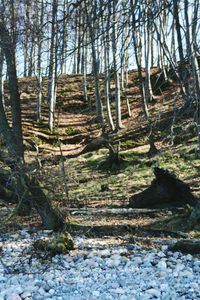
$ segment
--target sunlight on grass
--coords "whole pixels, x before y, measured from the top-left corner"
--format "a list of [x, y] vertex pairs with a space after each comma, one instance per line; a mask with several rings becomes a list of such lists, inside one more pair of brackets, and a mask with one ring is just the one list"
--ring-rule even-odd
[[[91, 197], [102, 197], [108, 195], [113, 198], [122, 197], [129, 197], [131, 194], [139, 192], [149, 185], [154, 178], [153, 169], [156, 166], [168, 169], [174, 173], [178, 178], [182, 179], [190, 185], [193, 186], [197, 186], [198, 184], [200, 160], [194, 159], [189, 160], [194, 156], [190, 152], [193, 146], [189, 147], [182, 146], [168, 150], [163, 150], [157, 155], [152, 158], [148, 158], [146, 154], [148, 147], [141, 148], [141, 153], [137, 150], [129, 150], [122, 152], [122, 154], [124, 161], [119, 165], [113, 165], [112, 167], [108, 167], [104, 164], [108, 155], [108, 149], [102, 149], [97, 151], [86, 153], [81, 157], [84, 158], [83, 163], [79, 159], [79, 172], [75, 175], [79, 183], [77, 188], [70, 192], [72, 197], [79, 196], [88, 200], [89, 201]], [[73, 169], [75, 173], [77, 161], [72, 158], [69, 165], [73, 164]], [[109, 188], [107, 192], [101, 190], [102, 185], [107, 184]], [[198, 196], [200, 192], [199, 190], [195, 192]], [[184, 155], [188, 156], [187, 161]]]

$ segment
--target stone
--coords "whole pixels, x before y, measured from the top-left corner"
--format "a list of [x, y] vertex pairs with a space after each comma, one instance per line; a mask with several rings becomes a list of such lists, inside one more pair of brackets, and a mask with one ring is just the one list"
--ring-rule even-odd
[[160, 299], [161, 293], [159, 290], [160, 289], [150, 288], [152, 289], [148, 289], [146, 292], [151, 295], [153, 296], [151, 297], [155, 297]]
[[96, 297], [99, 297], [100, 296], [100, 292], [97, 290], [96, 290], [92, 292], [92, 295]]
[[120, 287], [115, 289], [115, 293], [120, 294], [124, 294], [126, 292]]
[[22, 298], [17, 294], [13, 293], [9, 295], [7, 295], [7, 300], [21, 300]]
[[175, 272], [179, 272], [185, 269], [185, 266], [182, 264], [177, 264], [175, 268]]
[[23, 293], [22, 292], [21, 297], [23, 299], [25, 299], [32, 296], [32, 293], [28, 291]]
[[55, 291], [54, 289], [50, 289], [48, 293], [51, 295], [52, 295], [56, 292]]
[[161, 249], [163, 252], [168, 250], [168, 246], [167, 245], [163, 245], [162, 247], [161, 245]]
[[162, 260], [158, 262], [157, 267], [158, 269], [162, 270], [166, 270], [167, 269], [167, 265], [165, 261]]

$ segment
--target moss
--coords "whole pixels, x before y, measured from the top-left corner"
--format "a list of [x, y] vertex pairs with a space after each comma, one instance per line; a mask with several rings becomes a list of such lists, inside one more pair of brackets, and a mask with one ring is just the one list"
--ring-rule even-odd
[[69, 136], [71, 136], [76, 135], [81, 133], [81, 131], [76, 127], [74, 127], [70, 126], [72, 127], [68, 127], [65, 129], [65, 133]]
[[88, 152], [82, 155], [85, 159], [88, 159], [92, 157], [93, 156], [93, 152]]
[[41, 240], [36, 240], [38, 241], [34, 242], [33, 246], [36, 251], [48, 252], [51, 256], [53, 256], [57, 254], [63, 254], [67, 253], [75, 248], [73, 240], [71, 236], [68, 232], [62, 232], [60, 233], [55, 233], [49, 238]]
[[30, 138], [26, 138], [27, 141], [29, 141], [29, 140], [36, 145], [41, 145], [43, 143], [42, 139], [41, 139], [37, 136], [31, 136]]
[[92, 125], [91, 123], [90, 129], [91, 131], [95, 130], [99, 130], [100, 129], [100, 125], [97, 123], [93, 123]]
[[41, 129], [40, 127], [40, 132], [44, 133], [45, 134], [50, 135], [50, 139], [51, 137], [51, 135], [54, 134], [58, 134], [58, 128], [54, 127], [55, 128], [51, 131], [48, 127], [42, 127]]
[[125, 149], [136, 146], [136, 142], [133, 140], [128, 140], [121, 142], [121, 144], [120, 145], [122, 149]]

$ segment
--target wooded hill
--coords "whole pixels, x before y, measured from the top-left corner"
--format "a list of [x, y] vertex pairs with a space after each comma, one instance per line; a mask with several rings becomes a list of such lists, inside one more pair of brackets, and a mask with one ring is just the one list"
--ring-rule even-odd
[[[41, 218], [44, 226], [49, 229], [59, 230], [65, 226], [65, 218], [52, 208], [52, 203], [60, 204], [65, 212], [72, 202], [79, 206], [90, 206], [90, 200], [96, 198], [98, 206], [100, 198], [107, 206], [107, 197], [117, 203], [122, 200], [124, 205], [128, 203], [131, 196], [151, 183], [152, 167], [162, 171], [154, 173], [158, 182], [163, 184], [163, 177], [176, 182], [175, 188], [182, 186], [187, 192], [189, 188], [169, 172], [174, 171], [178, 177], [199, 191], [200, 113], [200, 104], [199, 45], [198, 34], [200, 29], [198, 25], [200, 8], [199, 1], [133, 1], [94, 1], [84, 0], [78, 1], [42, 0], [37, 2], [22, 1], [19, 8], [17, 1], [4, 1], [0, 7], [0, 133], [2, 138], [1, 157], [3, 171], [2, 182], [4, 192], [10, 191], [18, 202], [16, 213], [23, 215], [30, 214], [33, 209], [37, 211]], [[48, 194], [42, 186], [41, 182], [48, 188]], [[23, 71], [24, 78], [19, 78], [19, 73]], [[11, 183], [8, 190], [7, 182]], [[5, 74], [7, 79], [4, 85]]]

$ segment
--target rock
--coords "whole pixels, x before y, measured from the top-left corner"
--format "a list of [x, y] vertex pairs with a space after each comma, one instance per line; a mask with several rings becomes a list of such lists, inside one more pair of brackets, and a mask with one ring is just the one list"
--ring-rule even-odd
[[30, 292], [25, 292], [21, 294], [21, 298], [24, 299], [25, 299], [32, 296], [32, 293]]
[[0, 275], [0, 282], [1, 284], [5, 282], [6, 281], [6, 277], [2, 275]]
[[94, 260], [96, 259], [87, 259], [86, 261], [85, 259], [85, 264], [88, 265], [88, 266], [93, 268], [98, 267], [98, 263]]
[[160, 299], [161, 293], [159, 289], [151, 288], [152, 289], [147, 289], [149, 290], [145, 291], [153, 297], [155, 297]]
[[[31, 258], [26, 250], [31, 244], [33, 240], [32, 237], [28, 240], [21, 237], [18, 242], [17, 247], [13, 247], [15, 242], [8, 240], [9, 236], [4, 243], [4, 250], [2, 256], [2, 260], [6, 266], [9, 261], [14, 272], [10, 272], [5, 274], [3, 270], [0, 276], [0, 300], [10, 299], [7, 296], [15, 295], [10, 300], [39, 300], [50, 299], [62, 300], [67, 298], [67, 300], [98, 299], [138, 300], [157, 299], [167, 300], [176, 299], [200, 299], [199, 285], [200, 263], [199, 258], [191, 255], [183, 255], [179, 252], [174, 253], [169, 251], [163, 253], [164, 249], [145, 249], [140, 246], [129, 252], [126, 247], [115, 245], [111, 245], [100, 248], [98, 242], [93, 244], [93, 239], [84, 238], [85, 249], [76, 249], [68, 254], [62, 254], [47, 258], [47, 261], [36, 257]], [[35, 235], [34, 240], [41, 239], [46, 237], [40, 233], [40, 235]], [[7, 251], [11, 244], [13, 252]], [[81, 243], [83, 239], [79, 238], [77, 243]], [[23, 258], [22, 251], [18, 250], [23, 248]], [[11, 262], [11, 252], [13, 254]]]
[[115, 293], [120, 294], [124, 294], [125, 292], [122, 288], [118, 287], [120, 288], [116, 288], [115, 291], [114, 289]]
[[13, 293], [7, 296], [7, 300], [21, 300], [22, 298], [17, 294]]
[[158, 269], [162, 270], [166, 270], [167, 269], [167, 265], [165, 261], [162, 260], [158, 262], [157, 267]]
[[100, 292], [97, 290], [96, 290], [92, 292], [92, 295], [96, 297], [99, 297], [100, 296]]
[[127, 246], [127, 250], [129, 250], [130, 251], [135, 249], [135, 245], [131, 244], [128, 244]]
[[167, 256], [161, 251], [157, 253], [157, 256], [160, 257], [162, 257], [160, 258]]
[[55, 291], [54, 289], [50, 289], [48, 293], [51, 295], [52, 295], [56, 292]]
[[175, 272], [179, 272], [185, 269], [185, 266], [184, 265], [179, 263], [180, 264], [177, 264], [175, 268]]
[[115, 259], [111, 257], [112, 258], [108, 258], [106, 262], [106, 265], [111, 268], [118, 267], [120, 265], [121, 261], [119, 259]]
[[168, 246], [166, 245], [165, 245], [161, 246], [162, 253], [163, 252], [168, 250]]

